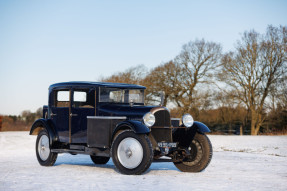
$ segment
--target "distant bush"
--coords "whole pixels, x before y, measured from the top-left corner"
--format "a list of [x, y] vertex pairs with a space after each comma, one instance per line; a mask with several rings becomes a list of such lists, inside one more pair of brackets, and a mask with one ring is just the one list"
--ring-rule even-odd
[[16, 115], [0, 116], [0, 131], [29, 131], [31, 127], [31, 126], [35, 120], [42, 117], [42, 108], [40, 108], [35, 112], [34, 113], [27, 110], [22, 112], [21, 115]]
[[0, 132], [2, 129], [2, 118], [4, 117], [0, 115]]

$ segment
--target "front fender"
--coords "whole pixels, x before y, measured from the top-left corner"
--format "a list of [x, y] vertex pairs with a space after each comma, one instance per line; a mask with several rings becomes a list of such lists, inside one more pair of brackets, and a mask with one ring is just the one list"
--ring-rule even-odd
[[193, 128], [198, 129], [196, 130], [200, 133], [207, 133], [211, 132], [209, 128], [204, 124], [200, 122], [197, 121], [196, 120], [191, 128]]
[[29, 134], [32, 135], [38, 135], [39, 133], [42, 129], [46, 129], [49, 135], [50, 144], [51, 146], [54, 142], [58, 141], [58, 137], [57, 134], [56, 134], [51, 121], [52, 120], [46, 119], [41, 118], [41, 119], [36, 120], [33, 124], [32, 126]]
[[113, 132], [112, 137], [114, 137], [114, 136], [119, 130], [130, 129], [137, 134], [145, 134], [150, 132], [150, 129], [140, 121], [132, 120], [128, 120], [126, 121], [120, 122], [116, 127]]
[[201, 134], [210, 132], [209, 128], [204, 124], [200, 122], [195, 121], [191, 128], [180, 128], [176, 129], [173, 133], [173, 141], [175, 142], [179, 142], [179, 147], [188, 147], [191, 143], [196, 133], [201, 133]]

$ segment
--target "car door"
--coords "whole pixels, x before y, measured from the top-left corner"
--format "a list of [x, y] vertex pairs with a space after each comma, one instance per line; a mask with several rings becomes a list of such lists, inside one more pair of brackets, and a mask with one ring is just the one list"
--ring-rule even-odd
[[71, 90], [67, 89], [57, 89], [59, 90], [54, 90], [53, 95], [53, 101], [50, 114], [50, 117], [57, 131], [59, 138], [60, 142], [69, 143], [70, 141], [69, 121], [69, 117], [71, 101]]
[[72, 99], [71, 112], [70, 114], [71, 118], [71, 142], [74, 143], [87, 143], [87, 116], [94, 116], [95, 114], [95, 90], [93, 89], [73, 89], [72, 93], [73, 93]]

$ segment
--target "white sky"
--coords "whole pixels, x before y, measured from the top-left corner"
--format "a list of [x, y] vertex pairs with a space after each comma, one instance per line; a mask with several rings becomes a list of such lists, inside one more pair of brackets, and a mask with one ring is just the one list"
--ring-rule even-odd
[[287, 24], [287, 1], [265, 1], [261, 0], [227, 1], [144, 1], [140, 2], [135, 1], [32, 1], [0, 0], [0, 114], [20, 114], [24, 109], [33, 111], [47, 103], [48, 86], [53, 83], [68, 81], [96, 81], [103, 76], [108, 76], [116, 72], [123, 71], [130, 67], [142, 64], [146, 65], [150, 69], [173, 58], [180, 52], [182, 45], [191, 40], [204, 38], [209, 41], [221, 43], [224, 51], [232, 50], [234, 45], [244, 31], [254, 29], [263, 34], [268, 24], [276, 26]]

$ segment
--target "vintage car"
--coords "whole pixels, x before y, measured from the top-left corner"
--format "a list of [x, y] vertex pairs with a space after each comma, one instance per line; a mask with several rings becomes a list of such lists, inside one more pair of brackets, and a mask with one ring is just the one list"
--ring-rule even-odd
[[56, 161], [58, 153], [83, 154], [90, 155], [92, 161], [96, 164], [106, 164], [111, 156], [115, 166], [120, 173], [131, 175], [132, 174], [141, 174], [149, 168], [152, 162], [173, 162], [178, 169], [184, 172], [199, 172], [205, 169], [208, 165], [212, 157], [212, 147], [208, 138], [205, 133], [210, 132], [209, 128], [201, 122], [194, 121], [190, 114], [183, 115], [181, 119], [177, 118], [171, 118], [169, 111], [166, 107], [160, 106], [144, 106], [144, 93], [145, 87], [138, 85], [118, 83], [94, 82], [66, 82], [53, 84], [49, 87], [48, 106], [43, 106], [43, 118], [36, 120], [33, 124], [30, 131], [30, 135], [38, 135], [36, 141], [36, 154], [38, 162], [44, 166], [52, 166]]

